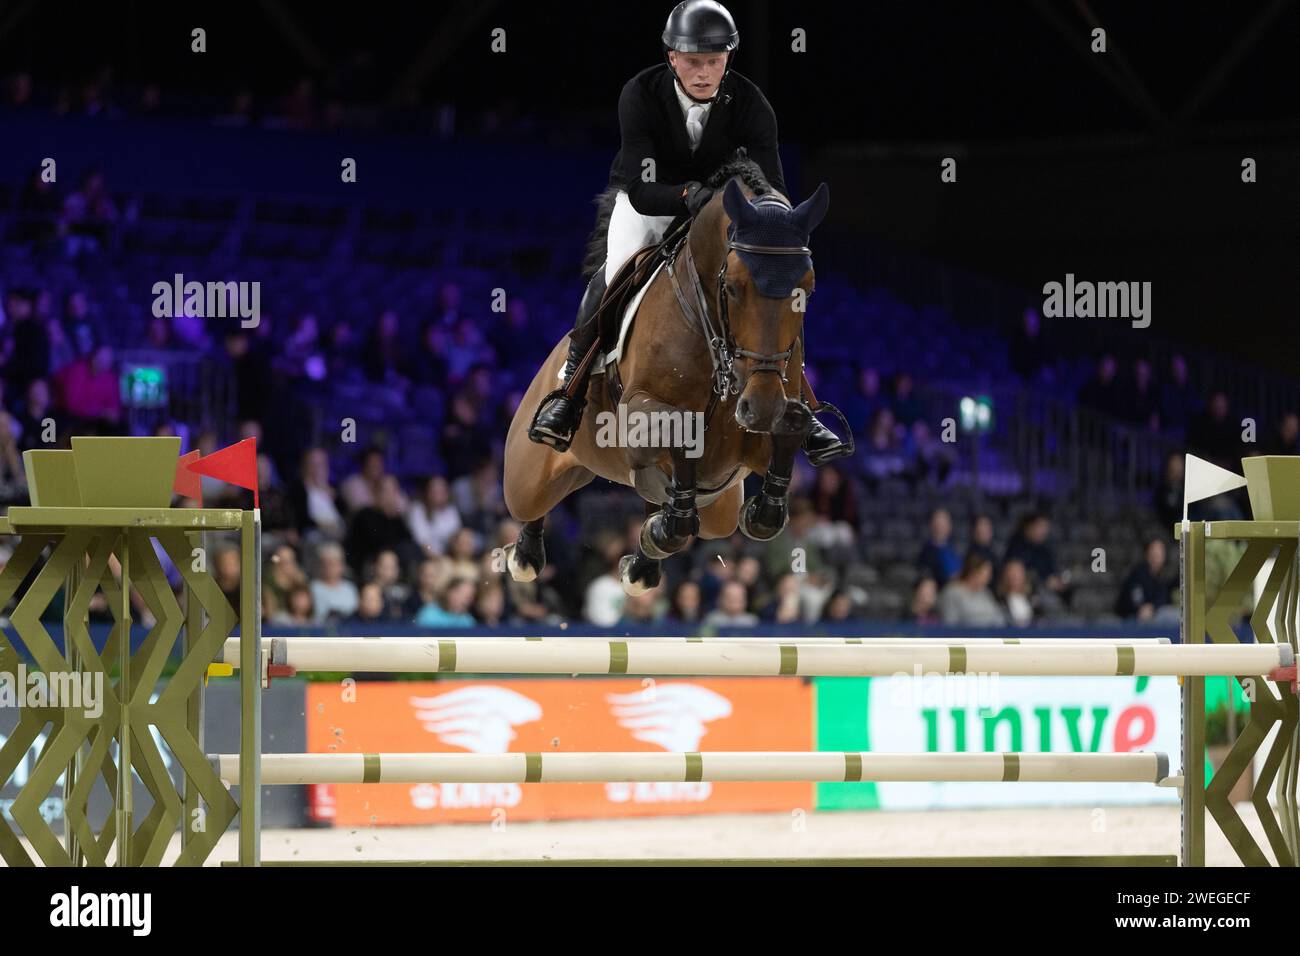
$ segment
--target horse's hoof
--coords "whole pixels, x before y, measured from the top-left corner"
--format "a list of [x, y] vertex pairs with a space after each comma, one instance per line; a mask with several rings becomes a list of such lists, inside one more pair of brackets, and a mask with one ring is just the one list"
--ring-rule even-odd
[[629, 554], [620, 559], [619, 569], [621, 583], [625, 594], [632, 597], [639, 596], [658, 586], [660, 582], [660, 576], [657, 562], [649, 562], [651, 566], [643, 577], [633, 577], [633, 571], [637, 564], [637, 556]]
[[[739, 517], [739, 529], [746, 537], [756, 541], [767, 541], [774, 538], [784, 530], [789, 518], [788, 508], [782, 506], [779, 510], [780, 525], [766, 524], [760, 520], [756, 520], [756, 514], [763, 506], [760, 501], [760, 496], [754, 495], [747, 499], [741, 509]], [[769, 514], [763, 517], [771, 518], [775, 516]]]
[[514, 542], [505, 547], [506, 564], [512, 579], [517, 582], [525, 583], [535, 581], [541, 569], [532, 565], [519, 560], [518, 550]]

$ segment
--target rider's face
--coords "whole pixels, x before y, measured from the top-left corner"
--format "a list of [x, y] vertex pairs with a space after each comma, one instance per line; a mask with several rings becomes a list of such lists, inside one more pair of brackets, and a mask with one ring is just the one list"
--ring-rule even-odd
[[696, 99], [707, 99], [715, 94], [726, 68], [728, 53], [685, 53], [677, 51], [669, 51], [669, 61], [683, 87]]

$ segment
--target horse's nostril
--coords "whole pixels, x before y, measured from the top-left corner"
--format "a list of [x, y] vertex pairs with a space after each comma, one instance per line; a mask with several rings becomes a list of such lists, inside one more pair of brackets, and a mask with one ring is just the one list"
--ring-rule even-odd
[[745, 398], [741, 398], [738, 402], [737, 407], [737, 415], [741, 418], [745, 418], [749, 416], [750, 412], [750, 405], [749, 400]]

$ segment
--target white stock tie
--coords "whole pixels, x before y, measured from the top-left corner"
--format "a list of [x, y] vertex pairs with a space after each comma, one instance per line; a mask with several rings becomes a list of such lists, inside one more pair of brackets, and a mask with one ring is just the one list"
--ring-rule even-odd
[[686, 120], [687, 131], [693, 151], [698, 146], [703, 134], [703, 115], [706, 107], [696, 104], [689, 108]]

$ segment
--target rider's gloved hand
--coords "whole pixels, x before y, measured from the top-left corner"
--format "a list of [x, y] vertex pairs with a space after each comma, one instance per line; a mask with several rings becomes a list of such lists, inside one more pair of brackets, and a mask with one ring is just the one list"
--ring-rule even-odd
[[697, 215], [700, 210], [713, 196], [713, 190], [696, 181], [691, 181], [684, 187], [682, 195], [688, 212], [693, 217]]

